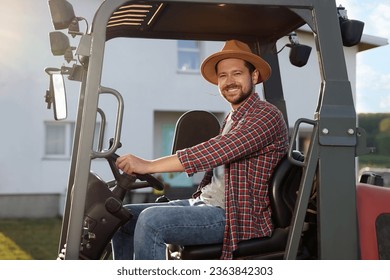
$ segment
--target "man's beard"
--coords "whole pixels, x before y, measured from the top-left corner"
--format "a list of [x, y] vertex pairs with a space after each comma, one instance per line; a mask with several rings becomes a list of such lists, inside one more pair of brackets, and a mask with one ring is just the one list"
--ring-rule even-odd
[[[245, 92], [242, 90], [242, 86], [237, 84], [232, 84], [225, 86], [221, 92], [224, 98], [233, 105], [237, 105], [242, 103], [244, 101], [253, 93], [254, 89], [254, 85], [251, 84], [250, 88], [246, 91]], [[227, 91], [230, 89], [234, 89], [236, 88], [241, 90], [240, 94], [236, 96], [233, 98], [231, 97], [227, 94], [225, 94], [225, 91]]]

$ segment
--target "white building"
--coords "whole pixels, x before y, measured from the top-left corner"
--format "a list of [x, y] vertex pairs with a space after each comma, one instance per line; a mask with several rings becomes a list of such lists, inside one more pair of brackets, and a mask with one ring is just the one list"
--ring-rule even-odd
[[[58, 67], [65, 63], [62, 57], [52, 57], [47, 33], [53, 31], [47, 1], [13, 0], [3, 0], [0, 12], [0, 67], [0, 118], [2, 125], [0, 164], [0, 217], [47, 217], [61, 215], [68, 178], [73, 131], [77, 108], [79, 83], [67, 80], [68, 117], [66, 121], [54, 122], [52, 109], [47, 111], [44, 96], [49, 82], [44, 67]], [[101, 85], [116, 89], [122, 94], [125, 102], [124, 124], [121, 141], [124, 146], [117, 152], [121, 154], [130, 152], [145, 158], [154, 158], [168, 153], [174, 125], [179, 116], [186, 111], [196, 109], [209, 110], [221, 118], [229, 111], [229, 105], [220, 97], [216, 87], [204, 81], [198, 70], [200, 62], [210, 54], [221, 49], [223, 42], [181, 42], [174, 40], [126, 39], [114, 39], [106, 44], [105, 67]], [[279, 57], [290, 128], [299, 117], [312, 119], [316, 108], [320, 83], [317, 59], [312, 34], [304, 29], [298, 32], [300, 43], [314, 47], [308, 63], [303, 69], [292, 66], [288, 60], [289, 48], [284, 48]], [[364, 35], [361, 45], [345, 49], [346, 62], [353, 92], [356, 84], [356, 56], [358, 52], [388, 44], [386, 39]], [[91, 25], [93, 13], [102, 1], [96, 0], [72, 1], [76, 15], [86, 17]], [[106, 135], [106, 142], [113, 134], [114, 116], [108, 112], [114, 112], [117, 105], [113, 97], [103, 96], [99, 102], [100, 106], [107, 114], [108, 131]], [[107, 164], [103, 159], [93, 162], [92, 169], [105, 179], [109, 179], [111, 175]], [[188, 180], [182, 173], [180, 184], [193, 185], [198, 178]], [[288, 38], [279, 43], [278, 50], [288, 42]], [[191, 57], [190, 64], [180, 59], [184, 57]], [[176, 181], [169, 181], [174, 186]]]

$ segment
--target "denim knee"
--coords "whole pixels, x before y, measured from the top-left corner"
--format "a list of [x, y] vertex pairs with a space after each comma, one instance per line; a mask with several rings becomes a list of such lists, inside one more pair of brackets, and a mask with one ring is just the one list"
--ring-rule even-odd
[[144, 210], [139, 214], [136, 225], [137, 231], [141, 228], [146, 232], [155, 232], [161, 226], [157, 224], [161, 221], [161, 213], [162, 213], [161, 209], [157, 209], [156, 207], [151, 207]]

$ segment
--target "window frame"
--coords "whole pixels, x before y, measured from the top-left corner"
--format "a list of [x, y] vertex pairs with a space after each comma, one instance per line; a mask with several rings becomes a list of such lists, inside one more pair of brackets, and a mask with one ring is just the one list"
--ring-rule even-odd
[[[43, 159], [53, 159], [66, 160], [70, 160], [72, 153], [74, 141], [75, 121], [44, 121], [44, 136]], [[48, 147], [47, 147], [49, 138], [48, 140], [47, 129], [48, 125], [55, 126], [60, 126], [64, 127], [65, 131], [64, 136], [65, 141], [64, 142], [64, 153], [50, 154], [47, 153]], [[97, 122], [95, 126], [94, 139], [93, 148], [96, 149], [98, 144], [100, 128], [100, 122]]]
[[[45, 121], [44, 124], [44, 149], [43, 151], [45, 160], [46, 159], [70, 159], [72, 151], [73, 143], [73, 138], [75, 126], [75, 122], [65, 121]], [[48, 139], [48, 126], [52, 126], [63, 127], [64, 131], [64, 144], [63, 142], [64, 148], [64, 153], [48, 153], [48, 141], [51, 139]]]
[[[198, 74], [199, 72], [201, 60], [201, 41], [193, 40], [177, 40], [177, 65], [176, 65], [178, 73], [194, 73]], [[181, 67], [180, 62], [180, 54], [197, 54], [197, 59], [196, 63], [197, 65], [192, 68], [185, 68]], [[195, 48], [187, 47], [181, 47], [180, 45], [180, 41], [196, 42], [196, 46]]]

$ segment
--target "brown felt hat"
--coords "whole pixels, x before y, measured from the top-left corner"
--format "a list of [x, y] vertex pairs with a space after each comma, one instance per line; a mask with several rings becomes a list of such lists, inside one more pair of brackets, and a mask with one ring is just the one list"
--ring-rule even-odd
[[202, 62], [201, 68], [201, 72], [204, 78], [211, 83], [217, 85], [218, 81], [215, 67], [217, 63], [224, 59], [231, 58], [235, 58], [242, 59], [250, 63], [258, 70], [260, 74], [258, 80], [256, 84], [260, 83], [264, 81], [268, 80], [271, 74], [271, 69], [268, 63], [260, 57], [252, 52], [248, 45], [240, 41], [234, 40], [228, 40], [221, 51], [211, 55]]

